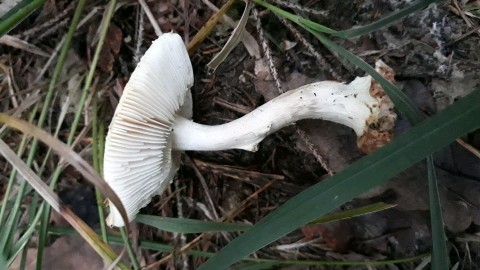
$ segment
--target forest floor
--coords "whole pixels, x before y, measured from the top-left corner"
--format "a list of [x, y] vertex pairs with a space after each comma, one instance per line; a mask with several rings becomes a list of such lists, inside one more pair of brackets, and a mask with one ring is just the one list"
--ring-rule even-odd
[[[163, 216], [214, 220], [237, 211], [233, 221], [255, 224], [273, 210], [306, 188], [340, 171], [364, 155], [357, 149], [355, 132], [342, 126], [319, 120], [304, 120], [267, 137], [255, 152], [236, 150], [212, 152], [187, 152], [182, 158], [183, 164], [173, 185], [163, 194], [156, 197], [141, 213]], [[263, 35], [259, 33], [255, 20], [251, 18], [245, 29], [254, 37], [253, 43], [240, 43], [214, 72], [206, 65], [229, 38], [232, 28], [229, 23], [221, 22], [191, 56], [196, 81], [192, 89], [195, 122], [213, 125], [239, 118], [280, 93], [314, 81], [327, 80], [350, 81], [364, 73], [333, 54], [305, 31], [288, 24], [263, 8], [257, 6]], [[426, 115], [433, 115], [480, 86], [480, 1], [438, 1], [391, 26], [354, 39], [333, 39], [339, 44], [372, 65], [380, 58], [396, 72], [396, 83]], [[342, 206], [338, 211], [382, 202], [396, 206], [386, 210], [335, 222], [304, 227], [289, 234], [258, 252], [258, 257], [295, 260], [327, 260], [350, 261], [397, 259], [413, 257], [431, 250], [427, 172], [425, 165], [420, 163], [397, 176], [386, 184]], [[13, 48], [3, 43], [0, 49], [0, 101], [1, 111], [10, 111], [24, 102], [27, 94], [43, 95], [54, 67], [46, 62], [66, 32], [75, 7], [70, 1], [50, 1], [8, 34], [28, 42], [32, 47]], [[458, 263], [458, 269], [480, 269], [480, 159], [457, 142], [434, 154], [452, 265]], [[142, 10], [135, 1], [120, 1], [110, 26], [93, 83], [101, 96], [98, 107], [102, 108], [107, 126], [124, 87], [139, 58], [157, 36], [147, 16], [138, 17]], [[79, 96], [80, 86], [92, 57], [99, 24], [105, 5], [90, 0], [86, 11], [99, 10], [76, 32], [58, 87], [45, 130], [53, 132], [60, 116], [65, 117], [58, 137], [65, 141]], [[348, 29], [371, 22], [406, 6], [411, 1], [346, 1], [300, 1], [298, 6], [314, 10], [313, 14], [295, 7], [291, 11], [334, 29]], [[213, 6], [222, 7], [224, 1], [192, 0], [149, 1], [149, 8], [163, 32], [176, 31], [187, 43], [214, 13]], [[73, 168], [68, 167], [63, 172], [56, 191], [91, 226], [99, 226], [94, 191]], [[46, 261], [48, 269], [66, 269], [68, 263], [91, 270], [102, 263], [94, 253], [75, 258], [83, 244], [62, 236], [51, 244], [45, 253], [53, 259]], [[181, 245], [179, 237], [142, 225], [134, 226], [137, 238]], [[196, 247], [200, 250], [216, 251], [229, 242], [235, 233], [207, 234]], [[77, 150], [87, 149], [92, 140], [87, 130], [91, 119], [86, 116], [79, 125], [87, 131], [78, 143]], [[226, 14], [234, 20], [239, 20], [245, 4], [238, 0]], [[480, 132], [476, 131], [463, 139], [474, 147], [480, 150]], [[395, 129], [396, 136], [410, 129], [408, 121], [398, 118]], [[159, 259], [163, 254], [143, 251], [143, 261], [147, 264]], [[420, 261], [396, 266], [378, 266], [377, 269], [414, 269]], [[57, 163], [54, 157], [47, 162], [44, 174], [47, 178]], [[13, 135], [4, 139], [12, 145], [19, 143], [20, 137]], [[189, 266], [193, 269], [204, 259], [189, 259]], [[269, 66], [270, 57], [279, 76], [272, 76]], [[53, 215], [52, 223], [63, 224], [59, 217]], [[307, 269], [307, 266], [291, 266], [284, 269]], [[6, 188], [7, 178], [1, 177], [0, 184]], [[41, 164], [44, 155], [43, 148], [37, 160]], [[263, 43], [270, 49], [266, 58]], [[67, 261], [60, 259], [68, 254], [72, 256]], [[173, 262], [165, 267], [172, 269], [176, 268]], [[5, 175], [10, 168], [2, 165]], [[181, 198], [181, 212], [176, 199]], [[88, 150], [84, 156], [88, 161]]]

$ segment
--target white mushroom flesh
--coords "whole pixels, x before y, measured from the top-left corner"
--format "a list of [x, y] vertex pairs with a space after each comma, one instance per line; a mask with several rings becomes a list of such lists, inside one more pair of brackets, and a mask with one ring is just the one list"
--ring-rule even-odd
[[212, 151], [230, 149], [240, 149], [255, 151], [259, 142], [268, 135], [301, 119], [323, 119], [346, 125], [354, 130], [358, 137], [362, 136], [367, 130], [369, 125], [377, 121], [380, 106], [377, 98], [371, 96], [370, 91], [372, 80], [370, 76], [356, 78], [350, 85], [332, 81], [326, 81], [309, 84], [288, 92], [272, 100], [256, 109], [250, 113], [236, 120], [225, 124], [214, 126], [201, 125], [180, 116], [176, 118], [173, 128], [173, 149], [182, 150]]
[[[181, 38], [176, 34], [166, 33], [153, 42], [137, 66], [125, 88], [111, 123], [106, 140], [104, 163], [104, 176], [106, 181], [119, 197], [127, 213], [129, 221], [133, 220], [140, 209], [148, 204], [155, 193], [163, 191], [167, 184], [171, 181], [179, 166], [179, 153], [172, 156], [170, 134], [177, 111], [181, 111], [184, 117], [191, 117], [191, 101], [187, 109], [182, 107], [190, 88], [193, 84], [193, 71], [187, 51]], [[125, 226], [118, 209], [110, 202], [110, 214], [107, 219], [107, 224], [111, 226]]]
[[[126, 86], [114, 116], [107, 136], [104, 163], [105, 180], [117, 194], [125, 207], [129, 221], [133, 220], [140, 209], [146, 205], [156, 193], [162, 192], [175, 175], [180, 161], [180, 151], [189, 150], [209, 151], [231, 149], [257, 150], [258, 144], [263, 138], [284, 127], [302, 119], [321, 119], [343, 124], [353, 129], [359, 138], [356, 142], [370, 150], [391, 140], [390, 129], [395, 118], [391, 102], [384, 94], [379, 84], [374, 82], [370, 76], [357, 78], [349, 84], [330, 81], [318, 82], [292, 90], [274, 99], [241, 118], [226, 124], [215, 126], [207, 126], [195, 123], [190, 120], [192, 114], [189, 88], [193, 85], [193, 73], [188, 54], [180, 37], [175, 34], [164, 34], [153, 43], [141, 60]], [[110, 203], [110, 214], [106, 222], [111, 226], [125, 226], [116, 207]], [[393, 81], [393, 71], [386, 69], [383, 63], [378, 64], [377, 70], [389, 75]]]

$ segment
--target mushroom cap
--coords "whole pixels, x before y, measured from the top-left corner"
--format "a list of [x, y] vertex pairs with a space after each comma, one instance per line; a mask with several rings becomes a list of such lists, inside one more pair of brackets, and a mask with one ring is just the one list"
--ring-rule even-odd
[[[163, 191], [174, 176], [179, 167], [180, 152], [172, 152], [170, 135], [175, 117], [177, 113], [190, 119], [192, 114], [190, 87], [194, 84], [193, 71], [189, 56], [181, 38], [178, 34], [166, 33], [156, 39], [141, 59], [126, 85], [110, 125], [106, 140], [104, 162], [104, 176], [106, 181], [119, 197], [126, 211], [129, 221], [133, 220], [141, 208], [147, 205], [155, 194]], [[123, 220], [117, 208], [109, 201], [110, 214], [107, 218], [107, 225], [120, 227], [125, 225]]]

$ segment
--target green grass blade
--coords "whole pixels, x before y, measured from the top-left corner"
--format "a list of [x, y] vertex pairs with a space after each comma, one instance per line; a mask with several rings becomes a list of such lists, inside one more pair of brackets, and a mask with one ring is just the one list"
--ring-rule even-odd
[[377, 203], [349, 210], [342, 211], [337, 213], [329, 214], [319, 218], [309, 224], [323, 224], [335, 221], [347, 219], [360, 216], [366, 215], [377, 212], [389, 209], [397, 205], [388, 204], [381, 202]]
[[254, 0], [252, 1], [270, 10], [275, 13], [292, 21], [298, 24], [302, 24], [315, 31], [323, 33], [329, 34], [343, 38], [350, 38], [364, 35], [388, 26], [399, 21], [414, 12], [424, 8], [432, 3], [440, 0], [420, 0], [405, 8], [394, 12], [382, 18], [367, 25], [346, 30], [338, 31], [312, 21], [293, 14], [281, 9], [262, 0]]
[[17, 213], [10, 213], [10, 214], [5, 225], [5, 229], [4, 231], [2, 227], [2, 233], [0, 236], [0, 250], [4, 255], [8, 256], [12, 247], [12, 243], [14, 239], [15, 232], [16, 226], [14, 225], [18, 224], [21, 215]]
[[263, 270], [274, 269], [274, 268], [276, 264], [274, 263], [269, 263], [265, 262], [261, 263], [253, 262], [244, 262], [246, 263], [241, 263], [241, 264], [230, 267], [231, 270]]
[[24, 0], [19, 3], [13, 8], [3, 16], [0, 19], [0, 37], [7, 33], [22, 21], [26, 18], [34, 11], [42, 5], [46, 0]]
[[393, 24], [398, 22], [405, 17], [417, 11], [426, 7], [432, 3], [440, 1], [438, 0], [420, 0], [409, 6], [403, 9], [394, 12], [378, 20], [367, 25], [356, 28], [336, 32], [334, 35], [344, 38], [350, 38], [360, 36], [389, 26]]
[[121, 235], [123, 240], [126, 245], [127, 250], [131, 263], [132, 261], [133, 268], [134, 270], [138, 270], [141, 269], [135, 253], [132, 246], [130, 241], [128, 237], [128, 233], [126, 231], [125, 227], [121, 227], [123, 228], [120, 228]]
[[6, 270], [8, 269], [7, 265], [8, 266], [6, 258], [0, 253], [0, 270]]
[[[93, 97], [93, 104], [92, 111], [93, 115], [92, 120], [92, 135], [93, 139], [92, 156], [94, 169], [101, 175], [103, 176], [101, 166], [101, 159], [103, 159], [103, 155], [100, 155], [100, 151], [99, 146], [100, 146], [100, 142], [104, 136], [104, 134], [99, 132], [102, 131], [99, 127], [99, 117], [98, 100], [98, 96], [96, 93]], [[101, 231], [102, 241], [107, 242], [106, 234], [107, 232], [106, 230], [105, 217], [103, 205], [103, 197], [100, 191], [95, 187], [95, 196], [96, 200]]]
[[446, 245], [446, 239], [444, 230], [444, 226], [439, 195], [437, 182], [435, 174], [435, 170], [433, 160], [431, 156], [427, 159], [428, 177], [429, 199], [430, 213], [431, 223], [432, 245], [432, 254], [431, 265], [432, 269], [441, 270], [445, 270], [449, 269], [449, 258]]
[[327, 33], [336, 35], [336, 31], [331, 29], [325, 32], [324, 26], [318, 24], [282, 10], [261, 0], [254, 0], [254, 2], [259, 4], [296, 23], [311, 33], [326, 46], [337, 53], [346, 60], [363, 70], [371, 76], [377, 81], [382, 84], [383, 88], [392, 100], [398, 110], [413, 123], [418, 123], [423, 119], [421, 115], [410, 100], [395, 86], [384, 78], [367, 63], [347, 50], [333, 42], [320, 32]]
[[253, 2], [262, 6], [281, 16], [286, 18], [298, 24], [302, 24], [306, 25], [312, 29], [314, 29], [317, 31], [324, 33], [336, 35], [337, 31], [307, 19], [305, 19], [301, 17], [288, 12], [268, 3], [261, 0], [253, 0]]
[[[4, 198], [3, 203], [0, 210], [0, 227], [4, 226], [3, 225], [4, 220], [7, 213], [7, 201], [15, 185], [16, 179], [16, 172], [13, 170], [10, 174], [7, 186], [7, 188], [4, 194], [3, 193]], [[17, 153], [21, 156], [23, 153], [26, 147], [28, 137], [24, 136], [21, 141]], [[32, 120], [32, 116], [36, 114], [35, 113], [31, 113], [31, 115], [30, 120]], [[2, 233], [6, 232], [2, 229]], [[11, 208], [8, 210], [14, 209], [16, 208]]]
[[[56, 65], [50, 81], [48, 90], [45, 98], [45, 102], [46, 106], [43, 106], [38, 125], [40, 127], [42, 127], [45, 120], [48, 112], [50, 109], [49, 105], [51, 102], [58, 79], [63, 68], [63, 65], [66, 58], [72, 42], [73, 36], [80, 21], [82, 12], [83, 12], [86, 2], [85, 0], [79, 0], [75, 10], [74, 16], [73, 18], [66, 36], [66, 39], [63, 45]], [[39, 240], [37, 256], [37, 260], [36, 269], [41, 269], [42, 265], [43, 255], [43, 251], [45, 246], [46, 240], [46, 236], [43, 230], [40, 230], [39, 236]], [[29, 160], [27, 160], [27, 165], [31, 167], [30, 157], [35, 155], [36, 150], [38, 143], [35, 139], [32, 144], [32, 149], [29, 154]], [[43, 213], [42, 223], [41, 223], [43, 227], [48, 227], [49, 218], [49, 213], [45, 213]], [[45, 212], [48, 212], [49, 209], [47, 205], [39, 207], [39, 211], [48, 210]]]
[[139, 215], [135, 218], [137, 222], [141, 223], [166, 231], [178, 233], [196, 233], [220, 231], [230, 232], [241, 231], [245, 231], [253, 227], [251, 225], [243, 224], [238, 224], [218, 222], [214, 222], [182, 218], [172, 218], [155, 216], [147, 215]]
[[36, 228], [36, 224], [40, 219], [41, 216], [39, 211], [32, 221], [29, 227], [15, 244], [12, 249], [9, 260], [6, 265], [10, 267], [10, 266], [13, 262], [19, 253], [22, 251], [29, 241], [32, 234], [35, 230]]
[[[71, 226], [77, 230], [77, 231], [98, 254], [109, 263], [112, 263], [119, 256], [112, 250], [110, 246], [106, 245], [91, 228], [69, 209], [60, 199], [37, 174], [24, 163], [10, 148], [3, 140], [0, 140], [0, 153], [11, 165], [15, 167], [24, 180], [28, 182], [43, 198], [46, 203], [47, 203], [65, 219]], [[122, 269], [129, 269], [121, 261], [116, 265]]]
[[[17, 226], [10, 227], [10, 225], [3, 225], [4, 219], [7, 214], [7, 202], [8, 198], [9, 198], [17, 179], [16, 176], [16, 170], [12, 168], [9, 178], [7, 186], [7, 190], [5, 191], [4, 198], [4, 202], [2, 205], [0, 212], [0, 228], [2, 228], [0, 235], [0, 237], [5, 234], [14, 233], [14, 228]], [[17, 198], [14, 201], [13, 205], [8, 210], [11, 213], [20, 213], [21, 202], [23, 198], [23, 194], [17, 194]], [[28, 136], [23, 136], [19, 146], [17, 152], [19, 156], [22, 156], [26, 148], [28, 140]], [[28, 121], [32, 123], [36, 114], [38, 108], [38, 104], [36, 104], [30, 114]], [[1, 244], [0, 245], [0, 250], [3, 250]], [[19, 188], [19, 192], [23, 189]]]
[[480, 127], [480, 90], [476, 90], [453, 105], [427, 120], [415, 126], [405, 134], [397, 138], [389, 144], [371, 154], [360, 159], [341, 172], [313, 186], [299, 194], [271, 213], [256, 225], [231, 242], [218, 253], [199, 268], [200, 270], [211, 269], [224, 269], [250, 254], [320, 216], [324, 215], [359, 195], [382, 183], [418, 162], [455, 139], [475, 129]]
[[[416, 256], [393, 260], [371, 261], [339, 261], [341, 262], [329, 261], [303, 260], [279, 260], [256, 258], [249, 257], [242, 259], [245, 261], [266, 264], [277, 266], [282, 265], [292, 265], [315, 266], [357, 266], [380, 265], [384, 265], [408, 263], [417, 261], [429, 255], [429, 253], [425, 253]], [[175, 247], [166, 244], [144, 240], [139, 241], [139, 246], [143, 249], [166, 252], [175, 252]], [[49, 227], [49, 233], [56, 235], [62, 235], [67, 234], [74, 235], [78, 233], [71, 228], [65, 227]], [[197, 257], [213, 257], [215, 253], [196, 250], [189, 250], [185, 254]], [[123, 240], [120, 236], [114, 235], [108, 235], [109, 242], [113, 244], [122, 244]]]
[[[207, 221], [183, 218], [173, 218], [145, 215], [138, 215], [136, 221], [165, 231], [177, 233], [194, 233], [211, 232], [215, 231], [217, 232], [224, 231], [231, 232], [246, 231], [254, 226], [247, 224], [238, 224], [219, 222]], [[365, 206], [328, 215], [319, 218], [309, 224], [321, 224], [359, 216], [366, 215], [376, 212], [385, 210], [393, 207], [396, 205], [383, 203], [377, 203]]]
[[387, 94], [395, 105], [396, 108], [408, 119], [414, 124], [420, 122], [423, 118], [414, 105], [403, 92], [402, 92], [394, 85], [388, 81], [381, 75], [372, 67], [362, 59], [358, 57], [350, 52], [329, 39], [322, 34], [315, 31], [303, 25], [304, 28], [310, 32], [322, 42], [325, 46], [339, 54], [340, 56], [348, 61], [354, 65], [362, 69], [374, 79], [381, 84]]
[[[81, 10], [77, 9], [68, 32], [66, 42], [65, 42], [54, 70], [47, 94], [43, 103], [43, 107], [37, 123], [38, 127], [43, 127], [45, 121], [50, 108], [50, 104], [53, 97], [55, 87], [57, 83], [59, 74], [62, 70], [63, 64], [70, 46], [73, 35], [80, 18]], [[18, 12], [12, 11], [16, 14], [10, 13], [13, 17], [6, 17], [5, 21], [2, 21], [2, 24], [7, 27], [13, 27], [15, 23], [12, 24], [16, 19], [21, 17], [24, 18], [33, 11], [32, 6], [42, 1], [34, 1], [20, 8]], [[19, 207], [23, 196], [27, 188], [27, 184], [24, 180], [18, 188], [18, 195], [14, 206], [11, 210], [12, 215], [17, 215], [21, 212]], [[33, 140], [30, 149], [27, 159], [27, 165], [30, 166], [33, 162], [36, 152], [38, 144], [38, 140]], [[16, 222], [13, 227], [6, 227], [5, 230], [13, 231], [16, 227]], [[12, 169], [11, 176], [15, 175], [16, 171]], [[80, 0], [79, 4], [85, 2], [84, 0]]]
[[[370, 75], [377, 81], [381, 83], [385, 91], [400, 111], [411, 123], [416, 124], [420, 122], [423, 117], [416, 108], [414, 104], [395, 86], [385, 79], [360, 58], [354, 55], [342, 47], [325, 37], [323, 34], [307, 29], [309, 31], [313, 34], [325, 45], [353, 64], [361, 68]], [[433, 251], [432, 262], [438, 265], [448, 266], [448, 258], [446, 250], [445, 235], [443, 228], [443, 220], [441, 214], [441, 208], [440, 201], [438, 198], [438, 194], [435, 193], [437, 182], [434, 171], [433, 163], [427, 161], [427, 164], [429, 172], [429, 180], [430, 202], [429, 200], [430, 210], [437, 213], [431, 213], [431, 221], [432, 231], [437, 232], [432, 234]]]
[[[100, 26], [100, 31], [99, 38], [92, 61], [82, 92], [75, 116], [71, 126], [69, 135], [67, 139], [67, 144], [71, 145], [74, 140], [77, 128], [79, 124], [90, 88], [91, 87], [97, 64], [100, 57], [100, 53], [103, 46], [108, 28], [116, 6], [116, 0], [110, 0], [106, 15], [103, 20]], [[51, 211], [49, 206], [45, 204], [44, 215], [42, 221], [42, 226], [39, 235], [39, 247], [44, 247], [46, 240], [47, 228], [49, 223]], [[50, 186], [54, 188], [59, 179], [62, 169], [59, 165], [55, 170], [51, 179]], [[43, 249], [39, 248], [37, 256], [37, 269], [41, 269], [42, 258], [43, 254]], [[76, 12], [80, 7], [82, 11], [84, 3], [81, 7], [81, 0], [78, 5]]]

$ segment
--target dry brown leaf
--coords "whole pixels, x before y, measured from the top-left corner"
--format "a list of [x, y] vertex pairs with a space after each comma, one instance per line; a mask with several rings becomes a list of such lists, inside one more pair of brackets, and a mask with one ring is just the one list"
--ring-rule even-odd
[[[102, 260], [88, 245], [83, 239], [77, 236], [64, 235], [56, 240], [54, 243], [46, 248], [43, 255], [44, 257], [42, 269], [74, 269], [79, 270], [102, 269], [104, 268], [104, 264]], [[36, 259], [37, 249], [31, 247], [28, 251], [28, 255], [25, 270], [34, 270], [36, 266]], [[19, 269], [21, 256], [19, 255], [11, 267], [12, 270]]]
[[18, 38], [14, 36], [6, 35], [4, 35], [0, 37], [0, 44], [1, 44], [13, 47], [22, 50], [26, 51], [33, 54], [39, 55], [44, 57], [48, 57], [51, 55], [48, 53], [36, 46]]
[[[455, 233], [465, 231], [473, 222], [478, 225], [480, 221], [480, 214], [478, 209], [480, 209], [480, 182], [453, 175], [441, 169], [437, 168], [436, 173], [443, 216], [446, 227], [451, 231]], [[383, 192], [387, 192], [388, 196], [384, 196], [384, 202], [397, 204], [396, 210], [407, 211], [427, 211], [429, 208], [427, 172], [426, 167], [424, 163], [420, 163], [403, 172], [383, 186], [372, 196], [377, 196]]]
[[119, 54], [123, 39], [123, 34], [121, 29], [112, 23], [109, 27], [105, 38], [105, 42], [103, 46], [99, 57], [98, 66], [105, 72], [109, 72], [112, 70], [115, 60], [115, 56]]

